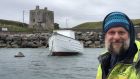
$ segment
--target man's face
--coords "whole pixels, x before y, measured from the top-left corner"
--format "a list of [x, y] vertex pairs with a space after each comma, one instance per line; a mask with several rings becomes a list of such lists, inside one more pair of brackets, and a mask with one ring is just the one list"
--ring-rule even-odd
[[122, 52], [125, 52], [129, 47], [130, 40], [129, 37], [128, 31], [125, 31], [127, 30], [122, 27], [113, 27], [109, 29], [105, 35], [105, 47], [107, 48], [109, 52], [113, 53], [118, 54]]

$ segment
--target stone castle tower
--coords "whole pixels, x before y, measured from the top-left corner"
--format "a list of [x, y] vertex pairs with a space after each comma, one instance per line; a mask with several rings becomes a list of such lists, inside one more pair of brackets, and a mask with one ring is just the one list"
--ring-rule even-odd
[[54, 12], [49, 10], [48, 11], [46, 6], [44, 9], [39, 9], [39, 5], [38, 7], [37, 5], [35, 10], [30, 10], [30, 15], [29, 22], [30, 20], [29, 24], [29, 28], [33, 28], [37, 30], [37, 31], [50, 30], [54, 29]]

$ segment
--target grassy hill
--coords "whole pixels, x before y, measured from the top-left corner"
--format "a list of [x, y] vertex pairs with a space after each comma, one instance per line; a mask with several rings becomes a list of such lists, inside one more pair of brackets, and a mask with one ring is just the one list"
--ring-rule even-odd
[[[83, 23], [78, 25], [72, 28], [75, 29], [98, 29], [102, 28], [102, 22], [85, 22], [87, 23]], [[139, 25], [140, 27], [140, 19], [134, 19], [131, 21], [135, 24], [133, 25]]]
[[[28, 28], [29, 25], [28, 24], [16, 21], [8, 20], [0, 19], [0, 30], [2, 27], [7, 28], [8, 28], [8, 31], [13, 32], [41, 32], [43, 31], [39, 31], [35, 29]], [[59, 29], [59, 24], [55, 23], [54, 22], [54, 26], [55, 28], [53, 29]], [[44, 30], [44, 32], [48, 31], [46, 32], [51, 31], [53, 30], [51, 30]]]
[[28, 28], [28, 24], [16, 21], [6, 20], [0, 19], [0, 28], [3, 27], [8, 28], [8, 31], [21, 32], [29, 32], [33, 30]]
[[133, 25], [139, 25], [140, 27], [140, 19], [134, 19], [131, 21], [135, 24]]

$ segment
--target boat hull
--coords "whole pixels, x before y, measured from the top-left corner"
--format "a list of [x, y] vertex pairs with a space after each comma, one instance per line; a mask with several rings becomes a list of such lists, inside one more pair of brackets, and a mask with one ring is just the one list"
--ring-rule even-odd
[[54, 56], [58, 55], [56, 56], [62, 56], [75, 55], [83, 52], [83, 44], [79, 41], [69, 37], [59, 34], [55, 33], [57, 34], [54, 34], [50, 37], [49, 42], [49, 46], [50, 54]]
[[52, 52], [51, 56], [70, 56], [82, 54], [78, 52]]

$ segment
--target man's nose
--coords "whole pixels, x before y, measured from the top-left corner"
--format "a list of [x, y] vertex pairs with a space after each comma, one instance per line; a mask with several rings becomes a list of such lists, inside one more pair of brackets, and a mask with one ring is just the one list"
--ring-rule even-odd
[[115, 33], [113, 37], [115, 37], [113, 38], [117, 40], [120, 39], [121, 36], [117, 33]]

